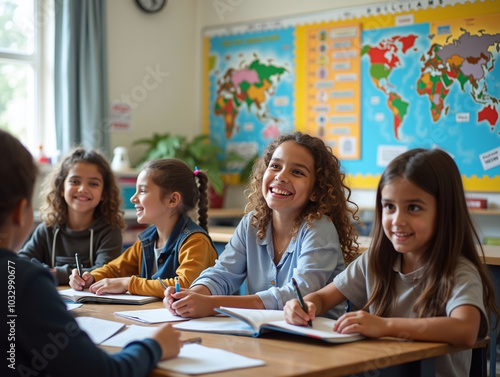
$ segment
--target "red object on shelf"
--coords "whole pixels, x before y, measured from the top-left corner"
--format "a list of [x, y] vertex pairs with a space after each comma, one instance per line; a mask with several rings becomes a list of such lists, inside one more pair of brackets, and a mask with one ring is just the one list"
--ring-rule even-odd
[[468, 208], [473, 209], [486, 209], [487, 207], [487, 199], [473, 198], [466, 198], [466, 203]]
[[222, 196], [215, 192], [211, 186], [208, 187], [208, 192], [209, 208], [223, 208], [226, 189], [226, 185], [224, 188]]
[[39, 145], [39, 150], [37, 160], [38, 163], [49, 164], [50, 164], [51, 161], [50, 160], [47, 156], [44, 155], [43, 150], [43, 146], [41, 145]]

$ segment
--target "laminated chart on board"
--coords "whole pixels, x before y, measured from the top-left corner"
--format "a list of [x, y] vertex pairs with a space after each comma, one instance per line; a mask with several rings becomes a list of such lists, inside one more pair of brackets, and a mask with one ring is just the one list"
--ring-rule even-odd
[[[498, 60], [500, 51], [500, 2], [491, 0], [478, 1], [445, 0], [439, 2], [423, 1], [393, 2], [325, 11], [277, 19], [266, 19], [250, 23], [204, 29], [204, 126], [212, 141], [228, 151], [236, 151], [246, 158], [262, 152], [270, 141], [280, 134], [300, 130], [322, 138], [340, 159], [353, 188], [375, 188], [382, 172], [392, 158], [409, 149], [419, 147], [444, 149], [453, 157], [461, 172], [466, 190], [500, 192], [500, 65]], [[243, 166], [235, 165], [229, 170], [236, 175]]]

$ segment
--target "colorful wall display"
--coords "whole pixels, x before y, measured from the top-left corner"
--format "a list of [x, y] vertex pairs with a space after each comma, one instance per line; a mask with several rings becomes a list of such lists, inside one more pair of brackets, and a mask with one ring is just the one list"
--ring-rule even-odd
[[[418, 147], [445, 149], [457, 162], [467, 190], [500, 192], [500, 60], [500, 1], [471, 1], [433, 0], [381, 4], [241, 25], [204, 30], [205, 62], [205, 83], [204, 98], [205, 126], [213, 141], [227, 150], [233, 150], [248, 158], [256, 152], [261, 152], [273, 138], [280, 134], [300, 130], [323, 138], [341, 160], [353, 188], [375, 188], [381, 173], [391, 159], [408, 149]], [[241, 166], [235, 165], [232, 170], [236, 173]]]

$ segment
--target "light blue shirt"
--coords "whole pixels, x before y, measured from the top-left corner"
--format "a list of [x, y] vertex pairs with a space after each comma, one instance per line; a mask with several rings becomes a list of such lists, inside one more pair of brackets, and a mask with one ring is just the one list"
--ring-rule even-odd
[[[324, 217], [320, 220], [313, 222], [310, 228], [305, 222], [301, 225], [297, 235], [289, 244], [277, 266], [274, 262], [274, 248], [272, 238], [272, 223], [268, 225], [265, 236], [260, 242], [257, 238], [256, 229], [249, 224], [251, 214], [247, 214], [240, 222], [229, 242], [214, 266], [206, 269], [190, 286], [203, 285], [209, 289], [212, 295], [230, 295], [237, 291], [246, 278], [247, 294], [257, 294], [261, 299], [266, 309], [276, 309], [281, 310], [287, 301], [296, 297], [290, 278], [294, 277], [303, 296], [320, 289], [332, 281], [337, 274], [344, 270], [345, 266], [336, 229], [333, 223]], [[324, 315], [333, 318], [337, 318], [345, 312], [345, 305], [341, 304]]]

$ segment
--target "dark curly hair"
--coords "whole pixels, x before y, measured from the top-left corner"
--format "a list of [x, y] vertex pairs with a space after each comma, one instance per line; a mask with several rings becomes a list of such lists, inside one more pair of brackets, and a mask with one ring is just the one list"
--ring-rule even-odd
[[103, 178], [103, 184], [102, 199], [98, 206], [94, 209], [94, 219], [102, 217], [110, 227], [120, 228], [124, 228], [125, 224], [123, 218], [124, 213], [120, 208], [122, 200], [115, 176], [106, 158], [101, 154], [94, 150], [88, 150], [82, 147], [76, 147], [71, 151], [47, 177], [43, 186], [46, 187], [42, 192], [42, 196], [46, 199], [40, 210], [42, 219], [49, 228], [57, 225], [61, 226], [67, 223], [68, 217], [68, 207], [64, 197], [60, 195], [64, 190], [64, 182], [71, 168], [77, 163], [87, 163], [96, 165]]
[[264, 237], [267, 226], [272, 218], [272, 210], [268, 207], [262, 192], [263, 177], [275, 150], [278, 146], [287, 141], [291, 141], [308, 149], [314, 158], [316, 182], [314, 188], [318, 200], [309, 202], [295, 221], [295, 225], [292, 231], [292, 236], [296, 236], [301, 225], [304, 221], [311, 227], [313, 220], [318, 220], [325, 216], [331, 220], [336, 228], [345, 262], [348, 264], [358, 256], [357, 250], [359, 246], [353, 220], [359, 224], [359, 218], [356, 214], [358, 210], [358, 206], [350, 200], [351, 190], [345, 185], [345, 173], [341, 172], [340, 160], [332, 153], [332, 149], [319, 138], [300, 132], [280, 136], [268, 145], [261, 158], [254, 164], [250, 182], [246, 190], [249, 201], [245, 209], [246, 214], [253, 210], [251, 223], [257, 230], [257, 236], [260, 240]]

